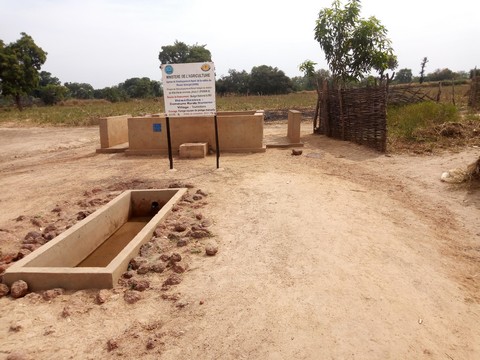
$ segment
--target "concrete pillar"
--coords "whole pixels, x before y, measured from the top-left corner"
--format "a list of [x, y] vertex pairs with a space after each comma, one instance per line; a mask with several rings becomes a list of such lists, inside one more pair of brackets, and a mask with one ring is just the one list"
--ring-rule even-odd
[[300, 143], [300, 128], [302, 115], [301, 112], [294, 110], [289, 110], [288, 115], [288, 125], [287, 136], [290, 142], [291, 143], [296, 144]]

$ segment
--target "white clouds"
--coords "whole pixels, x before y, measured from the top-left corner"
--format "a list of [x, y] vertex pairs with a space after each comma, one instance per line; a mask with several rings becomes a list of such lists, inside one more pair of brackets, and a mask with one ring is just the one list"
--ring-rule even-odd
[[[172, 44], [176, 39], [189, 43], [207, 44], [215, 62], [218, 75], [226, 74], [228, 69], [249, 70], [254, 66], [265, 64], [278, 67], [290, 76], [300, 75], [297, 65], [306, 59], [314, 60], [322, 67], [327, 67], [319, 46], [313, 39], [313, 30], [319, 10], [331, 5], [331, 0], [299, 0], [295, 2], [249, 0], [239, 1], [214, 0], [208, 1], [141, 0], [137, 1], [117, 0], [79, 1], [65, 0], [28, 1], [20, 0], [14, 1], [0, 0], [0, 38], [8, 43], [16, 40], [21, 32], [27, 32], [49, 54], [44, 69], [65, 82], [89, 82], [95, 87], [112, 86], [130, 77], [147, 76], [153, 79], [160, 79], [158, 53], [162, 45]], [[402, 68], [408, 67], [416, 74], [422, 57], [429, 57], [428, 72], [440, 67], [448, 67], [454, 70], [468, 70], [474, 67], [480, 59], [480, 51], [471, 41], [478, 36], [480, 28], [475, 18], [480, 9], [478, 0], [458, 0], [453, 4], [444, 0], [400, 1], [363, 0], [362, 16], [374, 15], [387, 27]]]

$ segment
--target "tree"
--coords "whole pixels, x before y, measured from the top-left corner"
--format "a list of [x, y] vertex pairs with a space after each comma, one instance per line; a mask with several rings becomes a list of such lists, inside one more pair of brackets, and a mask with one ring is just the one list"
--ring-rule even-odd
[[22, 32], [20, 40], [5, 46], [2, 40], [0, 43], [0, 73], [1, 93], [5, 96], [13, 96], [17, 106], [21, 111], [21, 96], [31, 94], [37, 87], [39, 83], [39, 72], [46, 59], [47, 53], [36, 45], [32, 37]]
[[173, 45], [162, 46], [159, 55], [159, 59], [162, 64], [188, 63], [199, 62], [208, 62], [212, 61], [210, 50], [206, 49], [206, 45], [200, 45], [196, 44], [192, 45], [188, 45], [182, 42], [181, 43], [177, 39]]
[[395, 77], [395, 80], [397, 83], [404, 84], [412, 82], [413, 77], [411, 69], [404, 68], [399, 70], [398, 71]]
[[306, 90], [311, 90], [315, 89], [320, 92], [322, 85], [323, 81], [326, 80], [331, 79], [330, 71], [323, 69], [315, 70], [316, 63], [310, 60], [306, 60], [301, 64], [299, 66], [299, 70], [303, 72], [306, 80]]
[[391, 42], [387, 37], [387, 30], [374, 16], [366, 19], [360, 17], [360, 0], [350, 0], [342, 9], [340, 0], [334, 0], [332, 7], [322, 9], [316, 22], [315, 33], [315, 39], [323, 50], [334, 80], [338, 83], [345, 84], [350, 81], [357, 82], [369, 74], [372, 70], [377, 71], [380, 77], [384, 77], [385, 71], [396, 69], [398, 62], [391, 46]]
[[424, 82], [425, 78], [425, 68], [429, 58], [425, 57], [422, 59], [421, 66], [420, 76], [419, 83], [422, 84]]
[[275, 67], [275, 68], [265, 65], [260, 65], [262, 66], [253, 67], [251, 71], [250, 78], [249, 87], [251, 92], [254, 93], [266, 95], [275, 94], [283, 94], [288, 93], [292, 91], [292, 84], [290, 79], [286, 76], [284, 72]]
[[63, 85], [68, 89], [68, 93], [69, 97], [77, 99], [93, 99], [94, 89], [92, 85], [85, 83], [68, 83], [68, 82]]
[[249, 92], [250, 74], [245, 71], [238, 71], [233, 69], [229, 69], [227, 76], [223, 76], [217, 81], [216, 86], [217, 92], [221, 94], [231, 93], [232, 94], [248, 94]]
[[439, 81], [450, 80], [454, 79], [455, 75], [455, 73], [451, 70], [447, 68], [443, 68], [445, 69], [437, 69], [432, 73], [427, 74], [425, 78], [428, 81]]
[[61, 101], [67, 96], [68, 90], [66, 87], [62, 86], [60, 81], [57, 77], [53, 77], [51, 73], [42, 70], [39, 74], [39, 85], [35, 91], [33, 92], [34, 96], [41, 99], [45, 105], [53, 105]]
[[119, 87], [125, 91], [129, 98], [145, 98], [154, 97], [153, 87], [149, 78], [147, 76], [143, 78], [134, 78], [128, 79], [123, 83], [119, 84]]
[[60, 81], [57, 77], [53, 77], [51, 73], [46, 71], [41, 71], [39, 74], [39, 85], [40, 87], [50, 85], [61, 85], [61, 83]]

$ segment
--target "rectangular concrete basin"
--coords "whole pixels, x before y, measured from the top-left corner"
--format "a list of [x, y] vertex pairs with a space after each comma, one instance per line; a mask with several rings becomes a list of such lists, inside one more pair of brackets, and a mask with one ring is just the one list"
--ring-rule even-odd
[[150, 240], [156, 227], [168, 214], [185, 193], [186, 189], [142, 190], [132, 190], [126, 191], [92, 214], [7, 269], [4, 275], [4, 281], [8, 286], [17, 280], [23, 280], [27, 282], [30, 290], [35, 291], [60, 287], [65, 289], [112, 288], [117, 282], [122, 273], [127, 270], [130, 259], [138, 254], [140, 246]]

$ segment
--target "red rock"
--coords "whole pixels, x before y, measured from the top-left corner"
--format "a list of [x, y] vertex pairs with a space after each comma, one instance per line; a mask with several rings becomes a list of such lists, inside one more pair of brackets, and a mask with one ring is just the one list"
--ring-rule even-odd
[[202, 220], [203, 219], [203, 215], [199, 213], [198, 212], [195, 216], [196, 219], [198, 220]]
[[212, 236], [212, 234], [209, 230], [205, 229], [201, 229], [193, 231], [190, 233], [190, 237], [198, 239], [207, 238]]
[[179, 232], [183, 232], [187, 230], [187, 226], [186, 225], [182, 223], [179, 223], [174, 226], [174, 231]]
[[112, 351], [118, 348], [118, 344], [116, 340], [111, 339], [107, 341], [107, 351], [111, 352]]
[[34, 226], [41, 227], [42, 225], [42, 224], [39, 219], [35, 218], [31, 218], [30, 221]]
[[33, 244], [23, 244], [21, 248], [21, 249], [25, 249], [30, 251], [31, 252], [32, 252], [39, 248], [41, 245], [37, 243]]
[[13, 283], [10, 290], [11, 296], [14, 298], [18, 298], [22, 297], [26, 295], [28, 291], [28, 285], [25, 281], [21, 280], [18, 280]]
[[182, 260], [182, 259], [181, 255], [177, 253], [173, 253], [170, 257], [170, 261], [173, 262], [178, 262]]
[[42, 293], [42, 298], [46, 301], [50, 301], [59, 296], [64, 294], [65, 292], [65, 290], [61, 288], [57, 288], [53, 289], [47, 290]]
[[18, 216], [15, 220], [17, 221], [17, 222], [25, 220], [26, 217], [23, 215]]
[[205, 246], [205, 251], [208, 256], [213, 256], [217, 254], [218, 250], [218, 245], [213, 241], [209, 243]]
[[133, 304], [140, 300], [141, 299], [141, 295], [138, 291], [132, 290], [126, 290], [124, 294], [124, 300], [129, 304]]
[[146, 264], [147, 260], [145, 258], [139, 257], [138, 256], [132, 259], [131, 258], [129, 265], [130, 269], [135, 270], [137, 270], [141, 265]]
[[6, 284], [0, 283], [0, 298], [4, 296], [8, 295], [8, 294], [10, 291], [9, 287]]
[[166, 254], [162, 254], [159, 258], [161, 260], [165, 262], [168, 262], [170, 260], [170, 256]]
[[137, 274], [143, 275], [148, 273], [151, 269], [151, 266], [147, 264], [142, 264], [137, 270]]
[[184, 273], [185, 271], [185, 265], [177, 263], [173, 264], [175, 265], [172, 265], [171, 269], [176, 273]]
[[198, 194], [205, 197], [209, 195], [208, 194], [200, 189], [199, 188], [196, 192], [196, 194]]
[[193, 195], [192, 198], [193, 200], [198, 201], [203, 199], [204, 198], [200, 195]]
[[96, 304], [102, 304], [106, 302], [110, 296], [110, 292], [109, 291], [105, 289], [101, 289], [96, 295], [95, 300]]
[[150, 350], [155, 348], [156, 344], [155, 339], [148, 339], [146, 346], [147, 349]]
[[25, 235], [23, 243], [34, 243], [38, 242], [39, 241], [37, 240], [42, 238], [42, 234], [36, 231], [31, 231]]
[[165, 269], [166, 267], [164, 262], [159, 261], [151, 265], [150, 270], [153, 272], [158, 273], [162, 273]]
[[141, 292], [144, 291], [150, 287], [150, 285], [149, 281], [141, 279], [135, 279], [133, 278], [129, 280], [129, 284], [133, 290], [136, 290]]
[[126, 279], [128, 279], [132, 278], [135, 274], [135, 272], [131, 270], [129, 271], [127, 271], [122, 274], [122, 277]]
[[22, 248], [13, 259], [13, 261], [17, 261], [23, 258], [29, 254], [31, 253], [31, 251], [26, 249]]
[[173, 274], [165, 280], [163, 284], [163, 286], [176, 285], [181, 283], [182, 279], [178, 275], [174, 274]]

